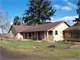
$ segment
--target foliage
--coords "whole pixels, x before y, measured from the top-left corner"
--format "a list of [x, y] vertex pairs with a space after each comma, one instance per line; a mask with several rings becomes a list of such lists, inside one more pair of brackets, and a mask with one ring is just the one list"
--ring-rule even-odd
[[77, 6], [77, 10], [76, 10], [79, 17], [79, 18], [77, 18], [73, 21], [78, 22], [80, 21], [80, 1], [80, 0], [78, 0]]
[[19, 16], [15, 16], [13, 23], [13, 25], [20, 25], [21, 24]]
[[78, 5], [77, 13], [79, 16], [79, 20], [80, 18], [80, 0], [78, 0], [77, 7]]
[[50, 21], [50, 17], [54, 15], [55, 11], [52, 7], [50, 3], [52, 3], [48, 0], [30, 0], [29, 7], [29, 9], [25, 11], [25, 16], [23, 18], [25, 23], [29, 24], [29, 25], [33, 24], [37, 24], [46, 23], [48, 21]]

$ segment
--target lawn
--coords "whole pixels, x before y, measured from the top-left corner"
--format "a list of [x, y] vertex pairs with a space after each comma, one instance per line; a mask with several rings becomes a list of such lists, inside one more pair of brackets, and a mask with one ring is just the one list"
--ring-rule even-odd
[[[75, 48], [77, 49], [73, 48], [68, 48], [74, 44], [71, 42], [54, 42], [56, 43], [52, 42], [38, 41], [31, 40], [23, 41], [19, 41], [13, 40], [15, 41], [11, 40], [0, 40], [0, 46], [1, 46], [8, 49], [9, 50], [14, 52], [18, 52], [26, 55], [31, 55], [43, 58], [51, 59], [55, 58], [54, 59], [62, 60], [67, 59], [76, 59], [80, 58], [80, 48]], [[49, 47], [52, 46], [54, 47]]]

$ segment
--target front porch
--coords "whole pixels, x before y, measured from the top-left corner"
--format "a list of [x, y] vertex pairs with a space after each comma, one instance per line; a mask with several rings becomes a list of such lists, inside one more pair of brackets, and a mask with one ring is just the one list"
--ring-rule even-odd
[[49, 40], [50, 41], [51, 40], [52, 42], [53, 38], [53, 31], [40, 31], [38, 32], [24, 32], [20, 33], [22, 34], [24, 39], [28, 39], [39, 40]]

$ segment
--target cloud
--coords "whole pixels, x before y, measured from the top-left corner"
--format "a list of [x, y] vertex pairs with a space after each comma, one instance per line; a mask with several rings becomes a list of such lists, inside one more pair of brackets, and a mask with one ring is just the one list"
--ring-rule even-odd
[[72, 8], [70, 6], [64, 5], [66, 6], [58, 5], [57, 4], [53, 6], [55, 7], [55, 8], [59, 10], [68, 11], [72, 11]]
[[74, 18], [78, 18], [78, 16], [66, 16], [58, 19], [54, 19], [52, 16], [51, 19], [52, 22], [59, 21], [65, 21], [70, 25], [72, 26], [75, 22], [72, 21], [76, 19]]
[[69, 6], [64, 6], [60, 9], [62, 10], [71, 11], [73, 9]]
[[10, 22], [10, 25], [14, 24], [12, 23], [14, 22]]
[[76, 5], [70, 2], [67, 2], [67, 5], [71, 7], [76, 9], [78, 7]]
[[63, 0], [61, 1], [68, 2], [68, 0], [67, 0]]
[[66, 11], [72, 11], [73, 9], [77, 9], [77, 6], [68, 0], [61, 0], [65, 3], [61, 5], [62, 4], [56, 4], [54, 5], [55, 9]]
[[61, 6], [56, 4], [53, 6], [57, 9], [60, 9], [61, 7]]
[[71, 20], [76, 20], [74, 19], [79, 17], [77, 16], [67, 16], [63, 17], [57, 20], [68, 20], [66, 21]]
[[76, 20], [74, 19], [79, 17], [77, 16], [66, 16], [58, 19], [54, 19], [52, 16], [51, 19], [53, 21], [71, 21]]

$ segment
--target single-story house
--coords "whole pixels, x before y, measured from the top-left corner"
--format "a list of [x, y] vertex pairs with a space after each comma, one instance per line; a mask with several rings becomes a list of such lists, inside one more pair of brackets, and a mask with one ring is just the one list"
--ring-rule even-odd
[[69, 25], [64, 21], [57, 21], [57, 22], [42, 24], [34, 25], [30, 26], [22, 25], [12, 25], [9, 31], [9, 33], [13, 35], [16, 39], [29, 39], [42, 40], [53, 41], [57, 41], [64, 40], [63, 35], [63, 31], [68, 28], [69, 28]]
[[66, 40], [79, 41], [80, 41], [80, 20], [78, 21], [76, 22], [78, 23], [76, 23], [72, 26], [71, 27], [66, 29], [65, 31], [64, 29], [64, 39]]

